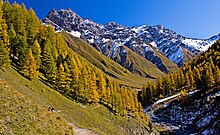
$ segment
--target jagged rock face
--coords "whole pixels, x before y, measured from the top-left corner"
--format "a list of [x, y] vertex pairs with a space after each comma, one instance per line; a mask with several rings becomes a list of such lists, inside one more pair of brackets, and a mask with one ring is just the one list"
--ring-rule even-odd
[[[60, 30], [61, 28], [58, 26], [62, 26], [64, 30], [71, 31], [76, 30], [78, 29], [78, 25], [83, 21], [82, 18], [77, 15], [69, 9], [65, 10], [55, 11], [57, 10], [53, 9], [49, 12], [48, 17], [50, 17], [46, 20], [44, 21], [49, 21], [45, 23], [52, 23], [52, 25], [57, 25], [55, 26], [56, 30]], [[54, 20], [52, 21], [49, 20]]]
[[130, 67], [126, 63], [126, 56], [127, 50], [123, 47], [126, 46], [133, 51], [138, 54], [142, 56], [156, 65], [160, 70], [164, 72], [168, 72], [166, 66], [163, 61], [154, 50], [159, 51], [170, 60], [175, 63], [179, 66], [182, 66], [184, 61], [183, 62], [184, 55], [188, 53], [183, 54], [183, 48], [186, 50], [191, 52], [196, 55], [202, 51], [206, 51], [220, 36], [220, 35], [213, 36], [209, 39], [201, 40], [203, 39], [197, 39], [187, 38], [172, 31], [160, 25], [152, 26], [142, 25], [144, 26], [130, 28], [121, 25], [114, 22], [111, 22], [104, 25], [98, 24], [92, 21], [87, 19], [83, 19], [78, 15], [69, 9], [66, 10], [62, 9], [58, 11], [52, 9], [47, 16], [43, 20], [44, 23], [53, 25], [56, 30], [64, 30], [74, 35], [75, 36], [80, 37], [89, 43], [100, 52], [104, 54], [108, 57], [118, 62], [126, 67]]

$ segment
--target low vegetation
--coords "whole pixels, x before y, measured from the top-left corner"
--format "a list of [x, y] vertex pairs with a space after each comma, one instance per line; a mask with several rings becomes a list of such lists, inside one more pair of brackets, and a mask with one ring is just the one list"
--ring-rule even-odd
[[59, 113], [54, 113], [50, 111], [48, 111], [48, 108], [38, 104], [36, 104], [34, 100], [29, 97], [22, 94], [17, 90], [8, 85], [6, 81], [2, 80], [0, 80], [0, 134], [36, 134], [34, 133], [43, 134], [65, 134], [70, 135], [74, 134], [74, 132], [73, 127], [70, 126]]

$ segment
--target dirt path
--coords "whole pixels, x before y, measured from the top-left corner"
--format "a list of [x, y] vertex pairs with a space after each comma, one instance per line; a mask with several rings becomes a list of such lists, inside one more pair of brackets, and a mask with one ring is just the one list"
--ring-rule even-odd
[[[67, 123], [74, 128], [75, 135], [98, 135], [95, 133], [91, 130], [77, 127], [76, 125], [72, 123]], [[92, 110], [96, 109], [97, 108], [101, 106], [99, 105], [97, 105], [97, 106], [91, 109]], [[80, 107], [84, 108], [84, 109], [87, 107], [85, 106], [81, 104], [80, 103]], [[59, 112], [64, 111], [62, 110], [58, 111], [56, 112]]]
[[96, 108], [100, 107], [100, 103], [99, 105], [91, 109], [92, 110], [96, 109]]
[[74, 128], [75, 134], [76, 135], [98, 135], [96, 134], [92, 131], [90, 130], [77, 127], [76, 125], [72, 123], [67, 123], [70, 125]]

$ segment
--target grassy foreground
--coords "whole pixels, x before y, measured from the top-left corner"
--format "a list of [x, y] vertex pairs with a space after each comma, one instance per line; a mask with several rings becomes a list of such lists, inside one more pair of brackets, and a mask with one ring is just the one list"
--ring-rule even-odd
[[47, 110], [47, 108], [35, 103], [35, 101], [29, 97], [22, 94], [17, 90], [14, 89], [14, 88], [7, 84], [7, 82], [3, 80], [0, 80], [0, 134], [5, 134], [9, 135], [18, 134], [28, 134], [26, 135], [35, 134], [63, 134], [70, 135], [74, 134], [74, 132], [73, 127], [68, 124], [60, 114], [51, 112]]
[[[9, 130], [7, 132], [13, 131], [13, 133], [24, 134], [30, 134], [34, 133], [45, 134], [72, 134], [73, 128], [66, 123], [74, 123], [77, 127], [89, 129], [99, 134], [134, 134], [138, 133], [141, 134], [148, 133], [148, 125], [130, 117], [121, 117], [113, 115], [110, 111], [104, 107], [98, 104], [90, 105], [83, 105], [70, 100], [61, 95], [61, 94], [50, 88], [38, 80], [32, 81], [27, 80], [29, 79], [24, 78], [13, 69], [11, 68], [5, 68], [4, 70], [0, 70], [0, 78], [4, 83], [0, 85], [0, 124], [4, 125], [8, 115], [11, 119], [8, 126], [6, 122], [6, 125]], [[53, 107], [55, 110], [55, 112], [49, 112], [47, 107]], [[0, 132], [5, 131], [5, 128], [0, 128]], [[7, 105], [5, 109], [5, 104]]]

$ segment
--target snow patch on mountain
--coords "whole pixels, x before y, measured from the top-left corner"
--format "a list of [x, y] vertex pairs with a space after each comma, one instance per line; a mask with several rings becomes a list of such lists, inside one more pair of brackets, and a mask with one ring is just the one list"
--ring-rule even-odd
[[176, 61], [174, 62], [180, 63], [183, 58], [182, 49], [183, 48], [178, 48], [178, 50], [174, 53], [173, 53], [167, 57], [172, 61]]
[[183, 42], [181, 43], [183, 43], [189, 46], [194, 47], [194, 48], [199, 50], [200, 51], [204, 51], [209, 50], [207, 49], [211, 46], [212, 42], [210, 43], [211, 42], [207, 43], [203, 43], [205, 42], [201, 40], [189, 39], [185, 39], [181, 41]]
[[150, 43], [149, 44], [151, 45], [156, 48], [157, 48], [157, 44], [153, 41]]
[[76, 37], [80, 38], [81, 34], [81, 33], [77, 31], [73, 31], [69, 32], [68, 31], [66, 32], [74, 36], [75, 37]]

